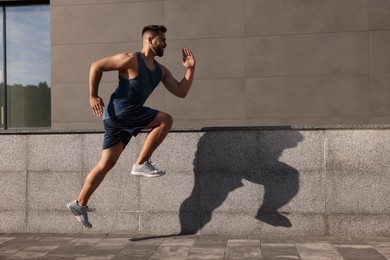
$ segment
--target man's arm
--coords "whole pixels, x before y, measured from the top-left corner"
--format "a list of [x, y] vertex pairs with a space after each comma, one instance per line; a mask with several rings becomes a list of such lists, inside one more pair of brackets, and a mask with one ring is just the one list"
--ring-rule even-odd
[[191, 87], [193, 81], [195, 69], [195, 63], [196, 65], [195, 59], [192, 53], [188, 48], [184, 48], [183, 51], [183, 62], [182, 60], [183, 65], [186, 69], [185, 74], [183, 79], [179, 82], [174, 78], [169, 70], [163, 67], [163, 78], [162, 82], [167, 89], [169, 91], [173, 94], [178, 97], [185, 98], [188, 93]]
[[98, 88], [104, 71], [111, 71], [118, 70], [119, 72], [124, 71], [130, 69], [133, 61], [134, 55], [132, 54], [122, 53], [124, 54], [119, 54], [112, 56], [106, 57], [97, 61], [93, 62], [90, 67], [89, 82], [90, 104], [92, 110], [94, 115], [98, 116], [102, 116], [103, 112], [104, 103], [102, 99], [98, 95]]

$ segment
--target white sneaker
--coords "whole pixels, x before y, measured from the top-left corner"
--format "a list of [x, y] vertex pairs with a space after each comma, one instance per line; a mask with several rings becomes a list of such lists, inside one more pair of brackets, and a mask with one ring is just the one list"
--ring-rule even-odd
[[134, 164], [132, 168], [131, 174], [136, 176], [153, 177], [159, 177], [165, 175], [165, 172], [157, 169], [155, 163], [151, 164], [150, 161], [145, 161], [144, 164], [140, 165], [138, 165]]
[[88, 228], [92, 228], [92, 224], [89, 222], [87, 213], [88, 209], [88, 207], [79, 205], [76, 200], [75, 200], [68, 204], [67, 203], [67, 207], [77, 219], [80, 222], [86, 227]]

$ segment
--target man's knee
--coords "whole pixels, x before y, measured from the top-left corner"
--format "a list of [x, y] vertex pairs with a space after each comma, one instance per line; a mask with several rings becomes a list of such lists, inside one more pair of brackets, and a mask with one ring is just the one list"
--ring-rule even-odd
[[173, 124], [173, 120], [172, 116], [171, 116], [168, 114], [167, 113], [163, 113], [162, 122], [164, 124], [170, 129], [171, 128]]
[[170, 126], [168, 127], [171, 128], [173, 124], [173, 119], [171, 115], [167, 114], [166, 113], [167, 118], [166, 119], [166, 124]]
[[107, 172], [111, 170], [116, 164], [117, 163], [117, 159], [101, 159], [98, 164], [103, 171]]

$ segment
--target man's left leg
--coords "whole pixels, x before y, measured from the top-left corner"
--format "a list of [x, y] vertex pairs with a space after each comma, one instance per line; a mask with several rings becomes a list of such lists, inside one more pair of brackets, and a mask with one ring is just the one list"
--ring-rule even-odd
[[173, 119], [169, 114], [162, 112], [158, 112], [158, 113], [151, 123], [145, 129], [152, 129], [150, 133], [147, 136], [136, 163], [133, 167], [132, 174], [135, 175], [140, 175], [148, 177], [156, 177], [160, 176], [164, 174], [162, 171], [158, 171], [153, 165], [150, 165], [149, 160], [152, 154], [163, 141], [169, 132], [171, 128], [173, 123]]

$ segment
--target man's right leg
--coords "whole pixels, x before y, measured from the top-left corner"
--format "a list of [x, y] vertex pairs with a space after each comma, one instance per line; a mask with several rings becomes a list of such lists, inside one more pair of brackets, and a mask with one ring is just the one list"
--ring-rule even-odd
[[89, 199], [92, 194], [102, 182], [109, 170], [113, 168], [120, 156], [124, 148], [123, 143], [119, 141], [119, 143], [102, 151], [102, 154], [100, 159], [96, 166], [91, 170], [86, 179], [83, 187], [77, 199], [78, 203], [83, 206], [87, 205]]
[[161, 176], [165, 174], [165, 172], [157, 169], [154, 165], [150, 163], [150, 158], [153, 153], [157, 148], [163, 141], [169, 132], [171, 128], [173, 123], [173, 119], [170, 115], [163, 112], [159, 112], [154, 119], [145, 129], [152, 129], [147, 136], [138, 158], [132, 169], [131, 174], [134, 175], [149, 177], [157, 177]]
[[91, 171], [88, 175], [85, 182], [83, 187], [77, 199], [67, 205], [73, 214], [84, 226], [88, 228], [92, 228], [92, 224], [88, 220], [86, 206], [92, 194], [102, 182], [109, 170], [113, 168], [120, 156], [124, 148], [123, 142], [122, 144], [121, 142], [111, 147], [106, 149], [105, 148], [102, 152], [101, 158], [98, 163]]

